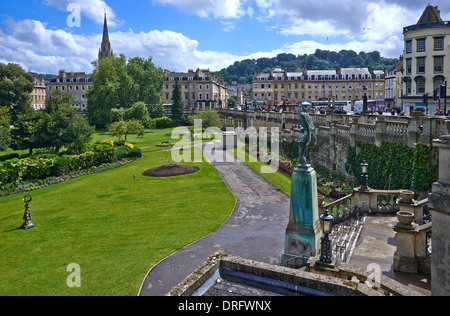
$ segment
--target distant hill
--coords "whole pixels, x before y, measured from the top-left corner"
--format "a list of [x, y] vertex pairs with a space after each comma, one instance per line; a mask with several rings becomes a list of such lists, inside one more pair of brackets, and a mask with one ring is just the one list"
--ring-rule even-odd
[[282, 70], [286, 68], [290, 72], [302, 72], [305, 66], [310, 70], [333, 70], [339, 67], [344, 68], [354, 67], [361, 68], [371, 67], [375, 70], [391, 69], [398, 61], [398, 59], [383, 58], [378, 51], [367, 53], [363, 52], [357, 53], [351, 50], [342, 50], [338, 52], [317, 49], [314, 54], [295, 55], [288, 53], [283, 53], [273, 58], [268, 58], [250, 59], [237, 62], [227, 68], [221, 70], [215, 74], [223, 77], [227, 84], [231, 84], [232, 80], [241, 84], [252, 83], [255, 71], [259, 71], [264, 70], [271, 71], [277, 66], [281, 66]]
[[55, 78], [56, 76], [57, 78], [57, 75], [49, 74], [40, 74], [32, 72], [29, 72], [29, 74], [36, 75], [36, 76], [40, 76], [44, 77], [44, 81], [50, 81], [50, 80]]

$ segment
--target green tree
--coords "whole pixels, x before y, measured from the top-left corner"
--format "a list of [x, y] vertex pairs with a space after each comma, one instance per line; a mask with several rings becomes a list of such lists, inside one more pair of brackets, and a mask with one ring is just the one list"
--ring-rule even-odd
[[9, 108], [1, 106], [0, 109], [0, 151], [4, 151], [8, 149], [12, 142], [10, 125], [11, 123], [11, 116], [9, 112]]
[[111, 109], [116, 108], [119, 103], [119, 94], [120, 78], [119, 73], [123, 73], [126, 72], [126, 59], [124, 55], [117, 57], [112, 55], [109, 57], [92, 63], [95, 68], [91, 77], [93, 83], [92, 87], [87, 94], [88, 100], [88, 106], [87, 117], [90, 123], [100, 126], [105, 126], [111, 122]]
[[112, 56], [92, 63], [95, 69], [92, 76], [93, 86], [88, 95], [88, 118], [90, 123], [105, 126], [113, 121], [112, 115], [119, 114], [110, 110], [119, 108], [128, 109], [132, 107], [136, 102], [142, 102], [147, 105], [149, 114], [152, 118], [161, 117], [164, 113], [164, 109], [161, 96], [163, 85], [165, 80], [165, 76], [161, 68], [157, 68], [152, 62], [152, 59], [144, 59], [139, 57], [128, 59], [123, 55], [118, 56], [120, 57]]
[[69, 105], [71, 98], [69, 94], [58, 91], [52, 95], [51, 100], [46, 100], [46, 109], [38, 113], [38, 120], [33, 128], [33, 133], [31, 137], [31, 142], [34, 148], [53, 148], [55, 152], [59, 152], [63, 146], [74, 152], [79, 152], [83, 145], [91, 141], [94, 132], [94, 128], [90, 126], [86, 118], [80, 115], [79, 111]]
[[201, 120], [202, 122], [202, 126], [203, 130], [204, 130], [210, 127], [216, 127], [220, 129], [224, 128], [223, 127], [223, 122], [220, 117], [217, 111], [215, 110], [204, 110], [206, 111], [202, 111], [195, 115], [188, 116], [187, 122], [190, 126], [194, 126], [194, 121], [197, 120]]
[[140, 101], [141, 101], [148, 105], [162, 105], [163, 100], [161, 94], [165, 80], [166, 79], [164, 73], [161, 68], [156, 67], [153, 63], [151, 58], [147, 59], [137, 57], [129, 59], [127, 66], [127, 70], [134, 83], [135, 91], [134, 103]]
[[111, 109], [111, 122], [114, 122], [128, 120], [136, 120], [140, 122], [145, 128], [154, 128], [155, 126], [154, 120], [152, 120], [150, 116], [148, 111], [148, 107], [142, 102], [136, 102], [131, 108], [127, 109], [122, 108], [118, 109]]
[[183, 123], [185, 119], [184, 114], [184, 106], [181, 99], [181, 91], [180, 87], [176, 81], [175, 84], [172, 97], [173, 104], [172, 105], [172, 120], [178, 124], [179, 124]]
[[25, 71], [20, 65], [8, 63], [7, 65], [0, 63], [0, 106], [9, 106], [13, 105], [11, 112], [12, 120], [17, 122], [17, 117], [31, 105], [31, 99], [29, 93], [33, 91], [34, 85], [33, 76], [25, 72]]
[[27, 73], [26, 73], [20, 65], [15, 64], [11, 64], [11, 63], [7, 65], [0, 63], [0, 106], [10, 106], [11, 104], [21, 106], [30, 103], [30, 97], [29, 93], [33, 91], [34, 85], [33, 76]]
[[227, 101], [228, 107], [234, 107], [236, 104], [236, 100], [234, 98], [230, 97], [229, 97]]
[[128, 121], [123, 121], [115, 122], [109, 125], [108, 129], [114, 136], [118, 138], [120, 144], [122, 142], [122, 138], [124, 138], [125, 143], [128, 135], [136, 134], [140, 134], [144, 129], [144, 127], [139, 121], [135, 120], [130, 120]]
[[39, 115], [32, 110], [30, 111], [25, 111], [18, 116], [18, 120], [14, 124], [15, 127], [12, 131], [12, 141], [11, 148], [15, 150], [29, 150], [30, 156], [33, 152], [33, 149], [37, 148], [38, 145], [33, 142], [32, 138], [35, 132], [35, 125], [39, 119]]

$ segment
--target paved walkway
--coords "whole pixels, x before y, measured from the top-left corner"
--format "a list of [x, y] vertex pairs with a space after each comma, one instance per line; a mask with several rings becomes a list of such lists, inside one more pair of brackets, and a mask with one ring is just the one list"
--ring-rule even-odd
[[[284, 247], [285, 232], [289, 219], [289, 210], [290, 202], [289, 198], [242, 162], [212, 162], [216, 169], [237, 199], [237, 203], [232, 214], [223, 226], [211, 234], [177, 252], [159, 263], [149, 271], [141, 287], [140, 296], [163, 296], [182, 281], [204, 263], [209, 256], [216, 252], [224, 253], [266, 263], [279, 264]], [[223, 150], [224, 161], [235, 161], [234, 156]]]
[[383, 275], [395, 280], [424, 295], [431, 296], [431, 279], [429, 275], [413, 275], [393, 271], [393, 265], [394, 257], [396, 250], [396, 234], [393, 229], [398, 220], [396, 216], [367, 216], [365, 222], [364, 227], [351, 258], [350, 263], [364, 268], [373, 263], [378, 264]]

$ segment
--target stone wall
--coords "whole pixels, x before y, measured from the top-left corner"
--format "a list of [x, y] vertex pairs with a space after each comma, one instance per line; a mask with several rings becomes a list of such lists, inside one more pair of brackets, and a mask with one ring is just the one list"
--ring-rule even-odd
[[[421, 115], [421, 112], [414, 112], [412, 117], [375, 115], [360, 115], [362, 116], [327, 114], [310, 114], [316, 126], [316, 142], [309, 158], [317, 164], [326, 168], [331, 171], [336, 171], [346, 175], [345, 164], [347, 160], [348, 146], [356, 146], [357, 141], [370, 143], [380, 147], [383, 141], [404, 144], [411, 148], [417, 143], [432, 146], [433, 140], [447, 133], [446, 118]], [[296, 113], [250, 112], [234, 110], [221, 110], [220, 114], [226, 127], [241, 127], [245, 129], [249, 127], [261, 128], [266, 126], [270, 133], [270, 128], [275, 127], [281, 129], [281, 139], [285, 142], [292, 142], [300, 136], [300, 130], [296, 128], [300, 121]]]
[[435, 146], [440, 147], [439, 167], [440, 165], [439, 176], [439, 180], [433, 185], [432, 192], [429, 196], [429, 207], [433, 209], [432, 252], [431, 270], [432, 278], [432, 296], [450, 296], [450, 203], [450, 135], [446, 135], [435, 141]]

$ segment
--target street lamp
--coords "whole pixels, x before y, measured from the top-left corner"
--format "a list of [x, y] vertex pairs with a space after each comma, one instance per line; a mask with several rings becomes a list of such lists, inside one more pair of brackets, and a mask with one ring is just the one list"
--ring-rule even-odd
[[363, 91], [363, 114], [367, 114], [366, 113], [368, 109], [368, 105], [367, 90], [367, 89], [365, 85], [362, 87]]
[[364, 160], [362, 164], [361, 165], [362, 174], [361, 181], [361, 190], [368, 190], [368, 165], [365, 160]]
[[333, 219], [334, 219], [332, 215], [330, 215], [328, 209], [324, 209], [324, 214], [320, 216], [320, 218], [322, 229], [324, 236], [321, 237], [321, 252], [320, 261], [326, 263], [332, 263], [333, 259], [331, 243], [332, 243], [332, 238], [330, 235], [332, 232], [333, 223]]

